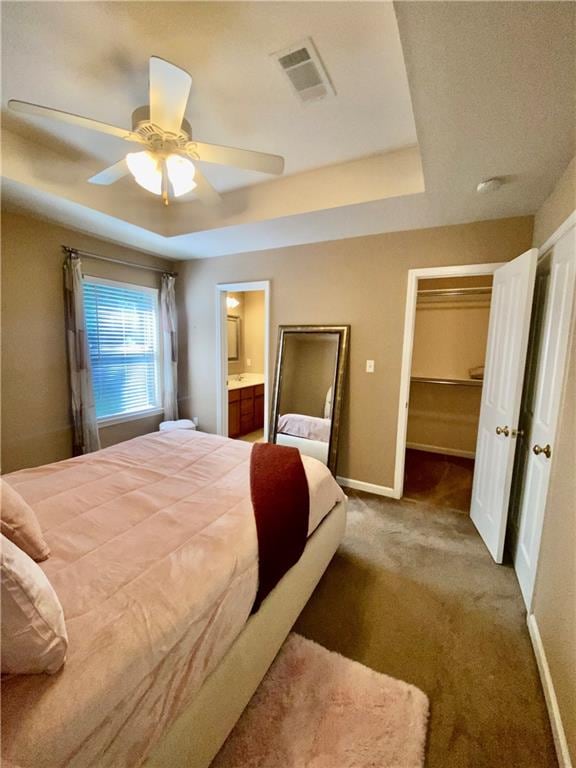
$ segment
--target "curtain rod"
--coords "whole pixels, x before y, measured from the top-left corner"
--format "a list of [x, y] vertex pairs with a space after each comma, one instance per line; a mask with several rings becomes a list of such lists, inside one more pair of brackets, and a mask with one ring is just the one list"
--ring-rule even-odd
[[179, 274], [159, 267], [143, 265], [133, 262], [127, 260], [123, 260], [111, 257], [107, 257], [67, 246], [62, 245], [62, 249], [68, 254], [75, 254], [79, 256], [84, 256], [93, 259], [100, 260], [145, 270], [157, 272], [175, 277]]

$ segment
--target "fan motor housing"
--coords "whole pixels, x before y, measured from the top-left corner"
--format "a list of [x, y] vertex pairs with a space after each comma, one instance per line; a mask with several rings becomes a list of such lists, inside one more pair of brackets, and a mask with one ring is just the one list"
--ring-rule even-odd
[[183, 119], [180, 132], [177, 134], [165, 131], [159, 126], [150, 121], [150, 107], [147, 105], [136, 108], [132, 114], [132, 129], [142, 137], [155, 151], [161, 151], [182, 150], [190, 140], [191, 134], [191, 127], [189, 122], [185, 119]]

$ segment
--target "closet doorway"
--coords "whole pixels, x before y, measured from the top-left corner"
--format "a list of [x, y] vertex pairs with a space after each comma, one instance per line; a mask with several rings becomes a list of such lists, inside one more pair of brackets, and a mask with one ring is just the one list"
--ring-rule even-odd
[[431, 507], [445, 507], [469, 513], [474, 472], [474, 465], [483, 382], [483, 375], [490, 314], [493, 274], [501, 263], [410, 270], [406, 313], [394, 495], [427, 504]]
[[481, 399], [492, 287], [492, 274], [446, 278], [423, 278], [418, 281], [411, 371], [404, 481], [404, 498], [425, 502], [432, 506], [447, 507], [468, 513], [470, 509], [475, 454]]
[[433, 506], [447, 507], [468, 513], [470, 509], [476, 443], [480, 410], [492, 287], [492, 275], [421, 279], [418, 283], [410, 387], [404, 481], [404, 498], [425, 502]]

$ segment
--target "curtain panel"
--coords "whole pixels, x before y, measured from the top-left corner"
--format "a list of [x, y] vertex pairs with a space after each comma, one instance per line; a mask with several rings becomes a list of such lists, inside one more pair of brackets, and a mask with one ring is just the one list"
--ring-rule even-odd
[[177, 317], [175, 293], [175, 277], [166, 273], [162, 275], [160, 295], [160, 317], [162, 337], [162, 359], [163, 397], [164, 420], [178, 420], [177, 389], [177, 360], [178, 352], [177, 329]]
[[85, 322], [82, 275], [80, 258], [75, 254], [69, 252], [64, 263], [64, 288], [66, 333], [73, 433], [73, 454], [78, 455], [100, 450], [100, 446], [88, 343]]

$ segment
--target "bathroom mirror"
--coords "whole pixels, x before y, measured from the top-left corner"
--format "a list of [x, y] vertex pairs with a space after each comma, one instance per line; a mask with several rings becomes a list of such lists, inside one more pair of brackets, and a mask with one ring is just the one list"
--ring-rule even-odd
[[324, 462], [334, 474], [336, 470], [339, 431], [348, 353], [350, 326], [279, 326], [279, 332], [270, 431], [270, 442], [296, 447], [304, 454], [312, 456]]
[[227, 337], [228, 361], [232, 362], [239, 361], [240, 357], [240, 317], [228, 315], [227, 318]]

